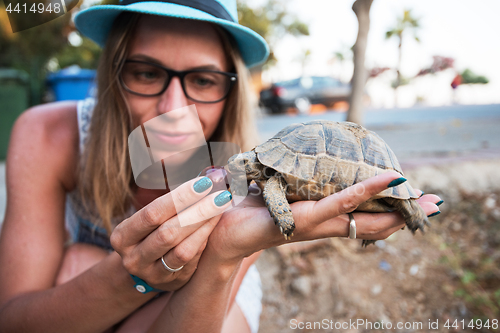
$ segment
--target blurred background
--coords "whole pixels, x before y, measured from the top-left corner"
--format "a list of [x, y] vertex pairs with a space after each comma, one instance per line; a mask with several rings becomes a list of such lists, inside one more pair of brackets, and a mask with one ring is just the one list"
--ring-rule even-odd
[[[239, 21], [262, 35], [270, 44], [271, 54], [266, 63], [251, 69], [260, 140], [266, 140], [287, 124], [317, 119], [357, 122], [378, 133], [396, 153], [411, 184], [426, 191], [439, 194], [445, 201], [432, 227], [425, 236], [402, 232], [365, 250], [355, 242], [337, 239], [280, 247], [265, 252], [258, 263], [264, 282], [264, 307], [260, 332], [289, 332], [291, 320], [313, 321], [325, 318], [340, 320], [363, 318], [374, 321], [417, 321], [440, 320], [440, 330], [499, 332], [492, 324], [493, 319], [500, 319], [500, 133], [500, 46], [498, 42], [500, 2], [495, 0], [467, 1], [439, 0], [238, 0]], [[0, 3], [0, 161], [6, 157], [11, 126], [19, 114], [30, 106], [59, 100], [82, 99], [93, 94], [95, 73], [100, 52], [98, 46], [75, 31], [71, 17], [80, 10], [96, 4], [112, 4], [116, 1], [85, 1], [72, 4], [73, 10], [44, 24], [13, 33], [4, 3]], [[0, 222], [5, 212], [5, 162], [0, 162]], [[447, 320], [456, 320], [489, 320], [489, 325], [443, 327]], [[18, 22], [18, 26], [29, 26], [30, 22]]]

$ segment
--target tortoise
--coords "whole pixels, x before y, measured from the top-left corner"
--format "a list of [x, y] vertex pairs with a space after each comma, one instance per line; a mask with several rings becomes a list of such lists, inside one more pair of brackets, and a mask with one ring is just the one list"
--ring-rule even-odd
[[[244, 177], [248, 186], [253, 179], [263, 192], [263, 198], [271, 216], [286, 239], [292, 237], [295, 224], [289, 203], [301, 200], [318, 200], [376, 175], [394, 170], [403, 175], [399, 162], [391, 149], [377, 134], [354, 123], [318, 120], [304, 123], [298, 123], [287, 126], [266, 142], [245, 153], [235, 155], [228, 159], [227, 169], [233, 178], [232, 184]], [[413, 233], [419, 229], [423, 231], [424, 225], [430, 225], [426, 215], [416, 200], [419, 196], [407, 181], [399, 185], [388, 188], [359, 206], [355, 211], [374, 212], [383, 212], [400, 211], [408, 227]], [[230, 186], [234, 195], [244, 195], [241, 187]], [[375, 241], [364, 241], [364, 246]]]

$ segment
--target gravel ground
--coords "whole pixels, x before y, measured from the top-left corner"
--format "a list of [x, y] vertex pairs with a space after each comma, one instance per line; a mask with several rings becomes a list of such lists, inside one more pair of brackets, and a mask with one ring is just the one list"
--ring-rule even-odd
[[[500, 215], [500, 158], [433, 165], [414, 165], [405, 174], [413, 186], [426, 192], [439, 194], [446, 202], [440, 207], [442, 214], [431, 218], [432, 226], [424, 235], [418, 233], [414, 236], [406, 230], [395, 233], [389, 238], [365, 249], [361, 248], [359, 241], [338, 238], [300, 244], [289, 244], [265, 251], [257, 263], [263, 282], [264, 296], [260, 332], [372, 332], [365, 322], [393, 324], [392, 329], [379, 327], [378, 332], [499, 332], [500, 330], [476, 329], [449, 329], [444, 326], [447, 320], [464, 320], [467, 324], [472, 318], [493, 319], [500, 320]], [[331, 325], [353, 322], [364, 320], [365, 325], [350, 326], [346, 329], [332, 329]], [[314, 328], [314, 322], [325, 323], [327, 329]], [[439, 323], [436, 330], [428, 329], [429, 321]], [[396, 329], [398, 321], [408, 326], [404, 329]], [[305, 326], [299, 330], [299, 323]]]
[[[477, 152], [474, 158], [455, 157], [406, 160], [404, 164], [405, 175], [413, 186], [430, 193], [437, 193], [446, 201], [441, 207], [443, 213], [433, 219], [433, 227], [424, 235], [413, 236], [407, 230], [398, 232], [388, 239], [362, 250], [359, 242], [345, 239], [333, 239], [283, 246], [265, 251], [256, 263], [262, 278], [264, 291], [263, 310], [259, 332], [372, 332], [366, 325], [396, 324], [400, 322], [407, 325], [424, 325], [405, 329], [378, 329], [379, 332], [468, 332], [472, 329], [445, 329], [446, 320], [465, 320], [467, 324], [471, 318], [500, 319], [500, 238], [500, 172], [500, 160], [494, 151]], [[364, 319], [365, 325], [346, 329], [306, 329], [294, 329], [295, 325], [319, 322], [325, 325], [335, 325]], [[5, 164], [0, 162], [0, 221], [2, 221], [5, 208]], [[429, 322], [439, 322], [437, 330], [428, 329]], [[481, 328], [479, 332], [500, 332]]]

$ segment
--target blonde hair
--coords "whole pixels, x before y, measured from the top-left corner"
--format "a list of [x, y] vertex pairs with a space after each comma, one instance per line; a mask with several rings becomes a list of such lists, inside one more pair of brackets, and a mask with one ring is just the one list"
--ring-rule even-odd
[[[79, 179], [79, 190], [85, 206], [95, 222], [99, 222], [110, 234], [114, 224], [124, 217], [133, 202], [134, 193], [137, 188], [133, 178], [128, 148], [128, 136], [133, 129], [132, 117], [119, 81], [119, 73], [126, 58], [129, 45], [141, 14], [125, 12], [119, 15], [114, 22], [101, 56], [97, 73], [97, 99], [89, 127], [89, 134], [80, 166]], [[238, 75], [237, 81], [226, 100], [220, 122], [213, 134], [207, 141], [233, 142], [239, 145], [243, 151], [251, 149], [257, 142], [257, 138], [250, 92], [249, 74], [239, 52], [235, 41], [223, 28], [213, 25], [221, 39], [224, 50], [233, 63], [234, 69]]]

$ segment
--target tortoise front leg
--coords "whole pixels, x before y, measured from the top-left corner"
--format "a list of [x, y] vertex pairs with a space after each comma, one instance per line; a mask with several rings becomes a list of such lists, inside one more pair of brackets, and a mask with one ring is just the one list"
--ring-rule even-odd
[[288, 241], [293, 235], [293, 231], [295, 227], [294, 221], [290, 206], [286, 198], [285, 189], [286, 184], [282, 178], [278, 176], [273, 176], [268, 179], [265, 182], [263, 193], [264, 200], [271, 216], [276, 224], [280, 227], [281, 232]]

